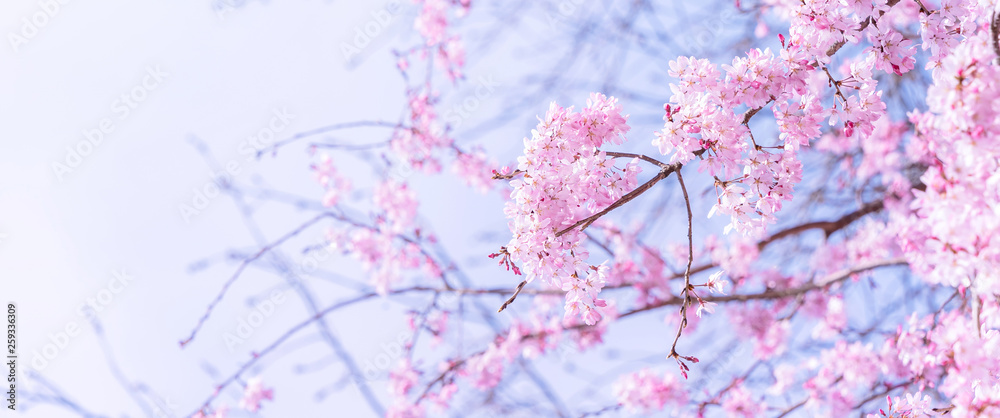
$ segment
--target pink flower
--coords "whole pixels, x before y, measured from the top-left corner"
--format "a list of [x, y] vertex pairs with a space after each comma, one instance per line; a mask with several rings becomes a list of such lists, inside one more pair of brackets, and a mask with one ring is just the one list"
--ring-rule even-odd
[[614, 384], [613, 391], [619, 403], [632, 413], [661, 410], [668, 404], [678, 407], [684, 406], [688, 400], [687, 392], [681, 382], [672, 374], [665, 374], [661, 377], [656, 376], [650, 369], [644, 369], [638, 372], [622, 376]]
[[716, 303], [703, 301], [702, 299], [698, 301], [699, 304], [696, 313], [699, 318], [702, 317], [702, 312], [705, 311], [709, 313], [714, 313], [715, 309]]
[[248, 380], [244, 392], [243, 398], [240, 400], [239, 407], [250, 412], [256, 412], [260, 409], [262, 400], [273, 400], [273, 389], [264, 389], [261, 377], [255, 377]]
[[616, 99], [593, 93], [584, 109], [578, 112], [560, 107], [553, 103], [530, 137], [524, 139], [524, 155], [518, 158], [518, 169], [525, 173], [511, 181], [511, 198], [505, 208], [513, 238], [497, 255], [504, 254], [499, 263], [508, 267], [522, 265], [529, 281], [539, 278], [566, 292], [565, 309], [567, 322], [579, 315], [590, 326], [602, 318], [598, 310], [604, 302], [596, 298], [606, 281], [610, 268], [603, 264], [596, 266], [588, 264], [589, 253], [584, 244], [584, 235], [578, 228], [568, 229], [575, 223], [602, 210], [637, 186], [638, 162], [634, 159], [620, 168], [599, 149], [606, 143], [617, 144], [624, 142], [623, 135], [628, 132], [627, 115], [623, 115]]
[[724, 271], [721, 270], [717, 272], [712, 274], [709, 278], [705, 285], [713, 293], [717, 292], [721, 294], [725, 295], [724, 289], [726, 282], [722, 278]]
[[745, 417], [749, 418], [761, 416], [767, 409], [767, 404], [761, 399], [755, 399], [750, 391], [741, 383], [728, 391], [722, 405], [723, 410], [731, 417]]

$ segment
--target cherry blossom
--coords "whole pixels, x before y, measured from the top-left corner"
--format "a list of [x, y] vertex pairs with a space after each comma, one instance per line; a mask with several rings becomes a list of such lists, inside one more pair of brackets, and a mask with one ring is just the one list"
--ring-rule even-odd
[[264, 400], [273, 400], [273, 389], [265, 388], [261, 377], [255, 377], [248, 380], [244, 391], [243, 398], [240, 400], [239, 407], [250, 412], [257, 412], [261, 407], [261, 402]]

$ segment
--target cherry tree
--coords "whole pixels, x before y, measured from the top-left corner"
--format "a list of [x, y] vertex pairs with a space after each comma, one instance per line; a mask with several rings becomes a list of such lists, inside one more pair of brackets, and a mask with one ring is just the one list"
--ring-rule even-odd
[[[316, 304], [302, 285], [313, 279], [315, 268], [286, 269], [312, 314], [272, 343], [247, 353], [245, 364], [209, 392], [194, 416], [224, 416], [223, 387], [244, 384], [245, 397], [235, 407], [256, 412], [297, 386], [250, 375], [252, 370], [296, 334], [318, 329], [373, 413], [399, 417], [466, 413], [580, 415], [657, 413], [710, 416], [1000, 416], [1000, 241], [1000, 45], [1000, 22], [993, 2], [961, 0], [738, 1], [720, 5], [750, 24], [733, 37], [715, 35], [692, 56], [678, 56], [676, 45], [686, 28], [658, 25], [663, 9], [649, 1], [609, 7], [606, 27], [573, 17], [578, 1], [531, 6], [575, 43], [552, 77], [530, 78], [517, 88], [532, 99], [500, 110], [474, 129], [459, 130], [467, 118], [447, 108], [448, 99], [463, 104], [463, 91], [493, 89], [466, 75], [468, 61], [490, 57], [490, 43], [465, 20], [499, 11], [494, 5], [466, 0], [417, 0], [413, 27], [419, 39], [392, 48], [406, 103], [399, 120], [346, 121], [292, 136], [258, 153], [261, 159], [305, 151], [314, 158], [315, 195], [295, 203], [314, 212], [301, 225], [242, 261], [181, 345], [197, 344], [200, 329], [247, 265], [302, 236], [322, 237], [322, 244], [305, 247], [303, 259], [320, 254], [354, 266], [367, 284], [327, 307]], [[354, 305], [394, 299], [408, 308], [398, 322], [408, 328], [400, 356], [371, 380], [347, 342], [326, 334], [323, 321]], [[475, 253], [440, 240], [426, 207], [451, 196], [459, 179], [508, 224], [480, 240], [492, 249]], [[666, 78], [646, 93], [614, 81], [630, 68], [602, 54], [604, 82], [587, 95], [557, 91], [589, 41], [598, 50], [625, 43]], [[364, 127], [365, 146], [312, 139], [328, 132], [355, 132]], [[655, 131], [635, 129], [634, 114], [662, 117]], [[502, 123], [524, 128], [516, 139], [486, 134]], [[344, 163], [359, 157], [374, 169], [370, 179]], [[613, 27], [606, 44], [583, 36]]]

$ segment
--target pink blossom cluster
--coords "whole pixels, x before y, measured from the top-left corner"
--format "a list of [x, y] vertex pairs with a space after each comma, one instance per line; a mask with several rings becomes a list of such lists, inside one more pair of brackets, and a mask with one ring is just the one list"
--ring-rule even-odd
[[486, 390], [496, 387], [503, 377], [505, 365], [519, 358], [523, 355], [529, 358], [534, 358], [555, 349], [562, 339], [562, 328], [557, 320], [551, 319], [546, 320], [536, 315], [524, 321], [518, 321], [511, 325], [506, 335], [499, 335], [481, 354], [468, 359], [458, 375], [468, 378], [473, 386], [482, 390]]
[[406, 271], [418, 269], [426, 263], [432, 263], [420, 250], [416, 244], [401, 242], [395, 234], [384, 230], [365, 227], [350, 228], [346, 233], [342, 232], [330, 232], [331, 244], [342, 249], [359, 261], [378, 293], [384, 295], [388, 293], [392, 285], [401, 280]]
[[972, 289], [979, 295], [1000, 294], [1000, 195], [1000, 164], [996, 157], [1000, 151], [1000, 69], [993, 62], [995, 55], [989, 42], [989, 31], [983, 27], [975, 35], [954, 48], [933, 73], [934, 83], [928, 90], [928, 112], [911, 112], [911, 120], [916, 124], [919, 158], [929, 167], [921, 179], [927, 190], [916, 192], [912, 207], [915, 213], [901, 221], [903, 226], [902, 245], [913, 268], [931, 282]]
[[204, 411], [200, 411], [191, 416], [193, 418], [226, 418], [229, 412], [229, 407], [224, 405], [216, 409], [209, 412]]
[[783, 353], [786, 349], [787, 339], [790, 328], [790, 320], [780, 320], [779, 314], [785, 303], [757, 303], [731, 307], [727, 311], [738, 336], [752, 341], [754, 345], [754, 355], [758, 358], [766, 360]]
[[661, 410], [668, 404], [676, 408], [684, 407], [688, 401], [688, 391], [684, 386], [681, 380], [672, 374], [666, 372], [662, 377], [647, 368], [640, 371], [621, 376], [614, 384], [612, 390], [619, 404], [625, 407], [631, 413], [656, 411]]
[[[724, 66], [725, 76], [708, 60], [682, 57], [670, 62], [670, 75], [679, 79], [678, 84], [670, 84], [673, 95], [665, 107], [664, 126], [653, 141], [661, 153], [670, 156], [670, 162], [687, 163], [699, 155], [710, 174], [716, 178], [716, 186], [719, 191], [718, 201], [709, 216], [717, 212], [732, 217], [726, 232], [735, 229], [744, 235], [762, 235], [766, 224], [774, 221], [774, 213], [780, 210], [782, 201], [792, 199], [792, 186], [801, 179], [801, 163], [796, 156], [797, 149], [819, 134], [819, 123], [824, 112], [814, 95], [808, 95], [805, 87], [804, 60], [793, 55], [795, 48], [781, 49], [781, 56], [776, 58], [770, 50], [751, 50], [745, 58], [736, 58], [731, 65]], [[783, 145], [776, 147], [782, 152], [772, 152], [754, 141], [741, 113], [732, 111], [742, 106], [753, 109], [758, 109], [775, 100], [774, 112], [782, 132]]]
[[[558, 307], [558, 299], [549, 297], [540, 297], [532, 315], [525, 319], [517, 321], [504, 333], [498, 336], [484, 350], [461, 361], [449, 361], [440, 366], [443, 371], [453, 370], [457, 376], [467, 379], [472, 386], [484, 391], [495, 388], [502, 381], [507, 365], [521, 358], [534, 359], [546, 354], [571, 349], [567, 344], [574, 343], [575, 349], [584, 350], [591, 348], [603, 342], [603, 334], [606, 330], [605, 320], [593, 327], [579, 328], [568, 333], [557, 316], [546, 314]], [[614, 306], [610, 305], [600, 309], [603, 316], [611, 317], [615, 315]], [[448, 386], [444, 385], [441, 391], [449, 391]]]
[[905, 163], [904, 136], [910, 131], [906, 123], [901, 121], [893, 121], [889, 118], [882, 118], [873, 122], [871, 136], [879, 140], [863, 140], [860, 135], [848, 136], [846, 130], [837, 130], [828, 132], [822, 136], [816, 147], [819, 150], [842, 157], [840, 166], [844, 171], [844, 177], [836, 180], [840, 187], [846, 187], [853, 182], [862, 182], [872, 179], [876, 179], [889, 188], [891, 195], [901, 198], [907, 198], [912, 184], [902, 171]]
[[903, 397], [898, 397], [894, 398], [886, 396], [889, 411], [879, 408], [879, 414], [867, 414], [866, 418], [915, 418], [928, 416], [932, 416], [933, 411], [930, 406], [931, 400], [928, 395], [921, 395], [919, 392], [915, 394], [908, 393]]
[[256, 412], [260, 409], [262, 400], [273, 400], [273, 389], [267, 388], [264, 387], [262, 378], [258, 377], [255, 377], [248, 380], [244, 391], [244, 395], [239, 404], [239, 407], [250, 412]]
[[430, 173], [435, 173], [441, 170], [441, 165], [434, 153], [438, 149], [450, 147], [452, 143], [451, 139], [447, 137], [435, 111], [433, 97], [425, 92], [411, 92], [408, 103], [410, 125], [406, 128], [396, 130], [394, 135], [390, 142], [390, 149], [414, 169]]
[[316, 180], [323, 186], [326, 192], [323, 197], [322, 202], [324, 206], [329, 207], [335, 206], [351, 188], [351, 183], [349, 179], [345, 178], [339, 174], [331, 158], [328, 154], [322, 154], [318, 165], [313, 165], [312, 168], [315, 173]]
[[940, 386], [935, 388], [948, 397], [954, 407], [951, 413], [954, 417], [1000, 416], [1000, 306], [993, 297], [984, 301], [978, 320], [957, 311], [950, 311], [938, 316], [929, 315], [919, 320], [914, 314], [905, 329], [901, 330], [895, 341], [891, 340], [886, 344], [892, 347], [903, 373], [932, 385], [940, 380]]
[[964, 39], [973, 37], [984, 18], [992, 14], [993, 2], [988, 1], [942, 0], [939, 8], [928, 14], [920, 14], [920, 21], [921, 49], [930, 51], [930, 56], [927, 65], [927, 69], [939, 67], [944, 58], [950, 55], [953, 51]]
[[[841, 125], [836, 141], [824, 140], [826, 149], [846, 150], [844, 143], [854, 143], [877, 152], [866, 163], [863, 175], [886, 174], [886, 181], [901, 190], [907, 185], [892, 159], [879, 166], [880, 155], [898, 158], [898, 142], [869, 141], [877, 122], [885, 119], [886, 105], [873, 74], [874, 69], [901, 75], [914, 68], [916, 48], [897, 28], [912, 23], [919, 12], [915, 3], [900, 7], [915, 12], [908, 17], [903, 12], [893, 13], [891, 7], [897, 1], [840, 1], [824, 0], [807, 2], [773, 2], [768, 8], [775, 7], [790, 21], [789, 36], [779, 35], [782, 47], [776, 55], [769, 50], [754, 49], [720, 69], [705, 59], [681, 57], [670, 63], [670, 75], [679, 79], [671, 88], [673, 95], [665, 107], [664, 126], [653, 141], [663, 155], [670, 155], [670, 162], [686, 163], [697, 157], [705, 161], [703, 168], [716, 178], [719, 200], [712, 213], [728, 214], [732, 219], [726, 231], [734, 229], [746, 235], [761, 236], [767, 224], [773, 222], [782, 202], [791, 199], [794, 185], [801, 179], [802, 168], [798, 148], [820, 137], [822, 120]], [[778, 143], [757, 140], [748, 129], [748, 118], [770, 103], [780, 133]], [[847, 43], [860, 43], [863, 34], [870, 44], [860, 59], [845, 64], [848, 76], [838, 79], [828, 66], [832, 55]], [[881, 121], [883, 129], [891, 130], [889, 137], [899, 139], [899, 125]]]
[[385, 214], [385, 218], [389, 230], [395, 232], [401, 232], [412, 227], [416, 216], [418, 203], [415, 192], [405, 183], [394, 179], [388, 179], [378, 184], [375, 189], [373, 199], [374, 204]]
[[767, 410], [767, 403], [752, 393], [740, 380], [736, 385], [727, 391], [725, 399], [722, 404], [722, 408], [729, 417], [739, 417], [750, 418], [762, 416]]
[[856, 342], [849, 344], [842, 340], [836, 343], [833, 348], [823, 351], [818, 359], [814, 358], [809, 363], [812, 369], [817, 369], [816, 374], [805, 382], [803, 386], [809, 395], [806, 407], [815, 413], [830, 416], [844, 416], [854, 409], [857, 404], [879, 380], [883, 372], [884, 362], [878, 351], [874, 350], [873, 345]]
[[[663, 301], [674, 298], [674, 290], [670, 286], [670, 282], [662, 279], [667, 273], [667, 263], [660, 250], [643, 244], [638, 239], [638, 235], [644, 225], [637, 223], [627, 230], [616, 228], [609, 222], [601, 220], [596, 222], [594, 227], [603, 230], [608, 240], [607, 245], [613, 252], [613, 258], [605, 285], [618, 287], [623, 286], [631, 286], [636, 292], [636, 305], [641, 306], [654, 305]], [[676, 255], [672, 258], [679, 260], [686, 259], [686, 255], [680, 257]]]
[[[427, 403], [413, 402], [414, 395], [419, 389], [418, 385], [421, 371], [414, 367], [408, 359], [404, 359], [390, 374], [389, 381], [389, 390], [393, 403], [386, 413], [386, 417], [395, 418], [419, 418], [427, 416]], [[445, 383], [437, 390], [429, 390], [422, 395], [424, 400], [442, 410], [446, 408], [459, 387], [454, 383]]]
[[529, 281], [539, 278], [552, 286], [566, 291], [566, 318], [580, 314], [586, 323], [592, 325], [601, 319], [597, 309], [606, 303], [597, 297], [606, 280], [608, 267], [588, 264], [589, 253], [583, 243], [585, 235], [579, 228], [570, 228], [576, 223], [602, 210], [636, 187], [639, 168], [636, 160], [627, 163], [624, 168], [617, 168], [600, 147], [608, 143], [621, 144], [629, 127], [616, 99], [593, 93], [582, 111], [576, 112], [571, 108], [565, 109], [553, 103], [545, 117], [532, 132], [532, 137], [524, 140], [524, 154], [518, 158], [519, 177], [511, 181], [511, 199], [504, 208], [513, 237], [502, 251], [514, 263], [522, 264]]
[[[373, 200], [376, 216], [374, 225], [349, 222], [346, 226], [330, 229], [327, 237], [332, 247], [341, 250], [358, 260], [378, 293], [384, 295], [388, 293], [392, 285], [402, 279], [405, 273], [423, 268], [427, 277], [440, 278], [441, 271], [436, 262], [421, 249], [419, 239], [419, 230], [415, 225], [418, 204], [415, 194], [406, 183], [389, 178], [375, 186]], [[425, 238], [434, 241], [433, 235]]]
[[[243, 391], [243, 396], [240, 400], [238, 406], [241, 409], [253, 413], [259, 412], [262, 402], [266, 400], [270, 401], [274, 399], [274, 390], [271, 388], [265, 388], [262, 377], [254, 377], [247, 380], [246, 384]], [[224, 418], [228, 416], [229, 412], [229, 406], [223, 405], [213, 410], [204, 409], [193, 414], [191, 418]]]
[[493, 189], [497, 182], [494, 179], [494, 168], [498, 165], [493, 161], [489, 160], [483, 151], [478, 149], [467, 152], [459, 152], [453, 164], [453, 172], [461, 178], [468, 185], [472, 187], [479, 192], [485, 193]]
[[448, 0], [414, 0], [420, 7], [420, 11], [416, 20], [414, 26], [424, 39], [427, 47], [436, 49], [435, 60], [440, 68], [444, 70], [449, 78], [453, 81], [463, 76], [461, 71], [464, 66], [465, 56], [464, 44], [458, 36], [448, 35], [448, 13], [451, 8], [458, 5], [455, 14], [460, 17], [466, 15], [471, 5], [469, 0], [454, 1]]

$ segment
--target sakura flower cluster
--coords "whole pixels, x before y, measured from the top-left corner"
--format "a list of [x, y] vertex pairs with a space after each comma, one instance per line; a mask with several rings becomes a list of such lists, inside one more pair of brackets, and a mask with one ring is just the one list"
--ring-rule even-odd
[[[670, 75], [679, 79], [678, 84], [670, 84], [673, 95], [665, 107], [664, 126], [653, 141], [661, 153], [670, 156], [670, 162], [687, 163], [697, 156], [703, 159], [708, 172], [717, 179], [718, 201], [709, 216], [717, 212], [732, 217], [726, 232], [733, 229], [745, 235], [761, 235], [767, 223], [774, 221], [774, 213], [780, 210], [782, 201], [791, 199], [793, 185], [801, 179], [801, 164], [795, 154], [797, 148], [819, 134], [819, 118], [822, 113], [815, 102], [815, 97], [806, 95], [804, 76], [798, 69], [804, 66], [798, 58], [790, 58], [790, 49], [782, 49], [782, 57], [777, 57], [769, 50], [751, 50], [746, 58], [736, 58], [731, 66], [725, 66], [726, 74], [724, 78], [716, 66], [707, 60], [682, 57], [670, 63]], [[755, 143], [741, 113], [731, 111], [741, 106], [758, 109], [770, 102], [776, 100], [775, 111], [785, 142], [781, 153], [773, 153]], [[795, 95], [803, 96], [799, 103], [791, 101]]]
[[897, 360], [899, 374], [933, 382], [940, 380], [939, 391], [949, 398], [953, 406], [950, 414], [957, 417], [992, 416], [1000, 415], [1000, 329], [1000, 306], [996, 300], [988, 299], [983, 304], [979, 322], [957, 311], [951, 311], [937, 317], [930, 315], [920, 319], [914, 314], [895, 339], [887, 342]]
[[615, 383], [612, 390], [619, 403], [632, 413], [663, 410], [665, 406], [670, 405], [675, 408], [686, 406], [688, 399], [688, 393], [681, 380], [669, 373], [659, 376], [649, 369], [644, 369], [637, 372], [621, 376]]
[[524, 154], [518, 158], [518, 170], [523, 174], [511, 181], [511, 199], [504, 208], [513, 237], [502, 251], [505, 260], [521, 265], [530, 280], [539, 278], [550, 285], [567, 291], [566, 302], [567, 319], [579, 314], [587, 324], [593, 325], [601, 318], [596, 309], [606, 303], [597, 296], [606, 279], [607, 268], [588, 264], [589, 254], [583, 242], [585, 236], [581, 230], [572, 226], [604, 209], [636, 187], [639, 168], [636, 161], [627, 162], [621, 169], [599, 148], [606, 144], [621, 144], [629, 127], [616, 99], [594, 93], [580, 112], [553, 104], [532, 133], [532, 137], [524, 140]]
[[261, 402], [264, 400], [273, 400], [273, 389], [265, 388], [263, 384], [263, 380], [259, 376], [248, 380], [247, 384], [244, 390], [244, 395], [239, 404], [239, 407], [250, 412], [257, 412], [261, 407]]
[[[240, 409], [253, 413], [259, 412], [262, 406], [262, 401], [272, 401], [274, 398], [274, 390], [264, 386], [262, 378], [258, 376], [248, 379], [244, 388], [243, 393], [238, 405]], [[193, 418], [224, 418], [228, 416], [229, 412], [229, 407], [223, 405], [213, 410], [204, 409], [192, 415]]]
[[453, 142], [445, 133], [434, 107], [435, 101], [431, 94], [424, 92], [411, 92], [409, 99], [409, 127], [396, 130], [394, 135], [390, 142], [390, 149], [409, 166], [405, 168], [432, 173], [440, 171], [441, 165], [439, 158], [435, 153], [438, 149], [450, 147]]
[[455, 15], [460, 17], [467, 14], [471, 5], [469, 0], [452, 1], [448, 0], [414, 0], [420, 7], [420, 11], [414, 24], [415, 28], [424, 39], [427, 47], [436, 49], [435, 60], [440, 68], [444, 70], [449, 78], [453, 81], [462, 76], [461, 70], [465, 61], [465, 52], [463, 43], [457, 35], [448, 35], [448, 13], [456, 5]]
[[340, 175], [331, 158], [328, 154], [322, 154], [319, 165], [313, 165], [312, 168], [315, 173], [316, 180], [324, 187], [325, 193], [322, 199], [323, 206], [332, 207], [336, 205], [351, 188], [350, 180]]
[[934, 83], [928, 90], [928, 112], [911, 112], [911, 120], [917, 125], [920, 147], [914, 147], [918, 157], [929, 167], [920, 179], [926, 186], [926, 191], [915, 191], [916, 198], [912, 204], [913, 214], [901, 221], [903, 230], [902, 244], [912, 266], [930, 282], [974, 289], [977, 294], [1000, 294], [1000, 244], [996, 237], [1000, 235], [1000, 165], [996, 157], [1000, 152], [1000, 74], [1000, 69], [991, 62], [996, 58], [989, 41], [989, 30], [982, 29], [974, 36], [956, 47], [934, 72]]
[[434, 260], [422, 251], [417, 240], [419, 233], [415, 225], [418, 204], [415, 194], [407, 184], [393, 179], [387, 179], [376, 186], [372, 200], [378, 214], [373, 225], [352, 222], [348, 222], [346, 226], [333, 228], [328, 232], [328, 239], [332, 248], [340, 250], [359, 261], [363, 270], [367, 273], [377, 292], [383, 295], [389, 291], [392, 285], [402, 279], [406, 272], [424, 268], [427, 276], [433, 278], [440, 278], [441, 272]]

